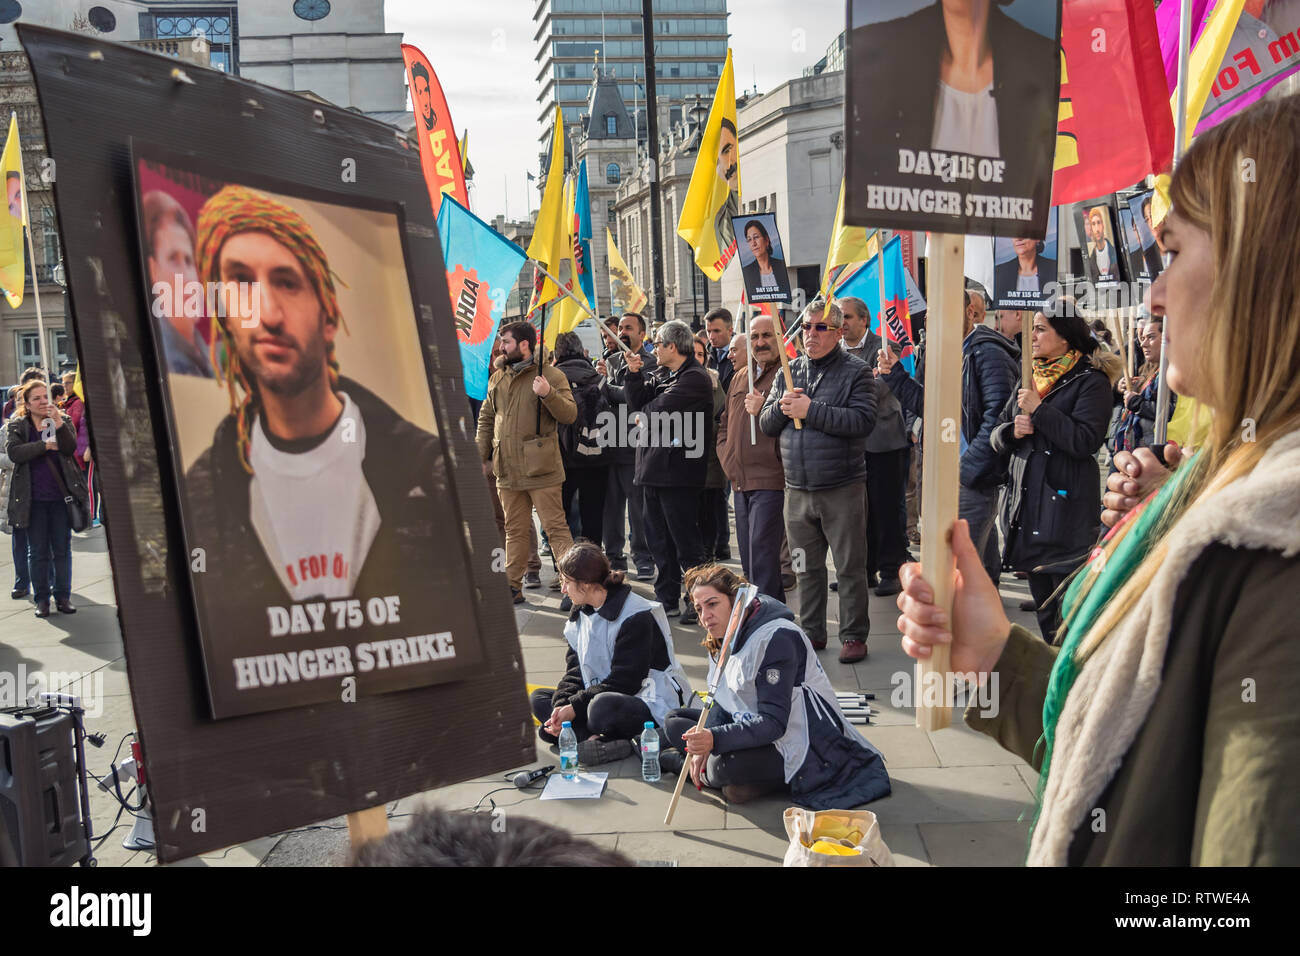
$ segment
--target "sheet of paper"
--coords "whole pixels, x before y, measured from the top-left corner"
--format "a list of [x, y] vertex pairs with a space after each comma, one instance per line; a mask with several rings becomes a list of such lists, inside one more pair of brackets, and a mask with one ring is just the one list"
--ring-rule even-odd
[[545, 787], [540, 797], [541, 800], [556, 799], [597, 799], [602, 795], [608, 776], [605, 772], [590, 773], [582, 772], [577, 773], [572, 780], [566, 780], [562, 773], [556, 772], [549, 776]]

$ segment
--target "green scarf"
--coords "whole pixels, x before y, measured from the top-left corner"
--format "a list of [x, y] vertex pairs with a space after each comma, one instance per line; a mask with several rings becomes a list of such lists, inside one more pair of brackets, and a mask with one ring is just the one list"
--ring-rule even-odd
[[1047, 359], [1037, 358], [1033, 359], [1032, 375], [1035, 388], [1040, 398], [1045, 396], [1060, 378], [1076, 364], [1081, 357], [1081, 352], [1073, 349], [1054, 359]]
[[[1065, 702], [1082, 666], [1076, 655], [1079, 646], [1108, 603], [1123, 586], [1157, 541], [1161, 518], [1195, 469], [1190, 459], [1182, 465], [1154, 496], [1145, 502], [1123, 522], [1108, 533], [1107, 538], [1113, 536], [1131, 520], [1132, 526], [1107, 559], [1100, 571], [1092, 570], [1092, 564], [1101, 550], [1094, 551], [1093, 559], [1071, 582], [1062, 598], [1062, 618], [1070, 622], [1062, 628], [1065, 635], [1051, 673], [1043, 708], [1043, 734], [1039, 742], [1045, 748], [1038, 786], [1033, 827], [1038, 822], [1054, 749], [1056, 730]], [[1079, 605], [1079, 596], [1089, 577], [1097, 577]], [[1078, 604], [1078, 608], [1072, 617], [1070, 611]]]

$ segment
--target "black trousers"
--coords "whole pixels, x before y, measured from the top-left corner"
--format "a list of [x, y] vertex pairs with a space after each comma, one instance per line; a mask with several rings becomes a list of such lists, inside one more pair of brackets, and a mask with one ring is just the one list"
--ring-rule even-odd
[[1060, 595], [1049, 602], [1049, 598], [1068, 576], [1064, 574], [1044, 574], [1028, 573], [1028, 583], [1032, 597], [1038, 608], [1036, 613], [1041, 635], [1048, 644], [1054, 643], [1060, 620]]
[[904, 448], [893, 451], [866, 454], [867, 476], [867, 564], [868, 578], [878, 573], [881, 579], [896, 578], [902, 563], [911, 560], [908, 546], [905, 503], [907, 478], [910, 459], [910, 449]]
[[634, 484], [635, 466], [633, 462], [613, 464], [609, 466], [603, 530], [605, 552], [617, 570], [627, 570], [627, 561], [624, 548], [630, 537], [630, 549], [635, 567], [652, 564], [653, 559], [644, 528], [644, 496], [642, 488]]
[[[719, 788], [730, 785], [753, 784], [768, 786], [785, 786], [784, 761], [773, 743], [761, 746], [721, 754], [710, 753], [705, 768], [705, 778], [708, 785]], [[700, 709], [683, 708], [670, 710], [665, 720], [665, 734], [668, 744], [685, 755], [684, 734], [698, 724]], [[719, 708], [713, 707], [706, 727], [730, 722], [731, 717]]]
[[[602, 539], [609, 472], [608, 467], [566, 468], [566, 475], [562, 488], [562, 504], [572, 536], [575, 540], [581, 537], [599, 545], [603, 543]], [[572, 508], [575, 496], [577, 500], [577, 519], [575, 522]]]
[[[646, 721], [653, 721], [653, 717], [648, 707], [642, 699], [630, 695], [607, 691], [596, 695], [588, 704], [585, 720], [575, 718], [572, 723], [575, 734], [580, 741], [597, 735], [610, 739], [630, 739], [642, 733]], [[531, 695], [530, 702], [533, 715], [544, 724], [554, 710], [553, 699], [554, 690], [549, 689], [538, 689]], [[558, 739], [539, 727], [538, 737], [548, 743], [554, 743]]]
[[683, 576], [686, 571], [710, 561], [713, 557], [706, 549], [699, 528], [699, 502], [701, 489], [690, 487], [661, 487], [645, 486], [645, 527], [657, 570], [657, 575], [654, 587], [656, 598], [668, 612], [678, 607]]
[[[721, 540], [729, 545], [730, 527], [727, 515], [725, 488], [704, 488], [699, 496], [699, 521], [701, 532], [701, 539], [708, 559], [713, 560], [716, 553], [722, 548]], [[718, 515], [721, 511], [721, 521]]]
[[[715, 503], [717, 517], [716, 534], [714, 553], [717, 557], [730, 554], [731, 528], [730, 524], [728, 503], [731, 497], [731, 485], [728, 480]], [[709, 540], [705, 540], [706, 547]]]

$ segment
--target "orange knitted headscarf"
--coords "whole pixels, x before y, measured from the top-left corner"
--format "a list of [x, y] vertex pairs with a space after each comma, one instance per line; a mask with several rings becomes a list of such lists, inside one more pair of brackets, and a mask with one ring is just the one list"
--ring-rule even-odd
[[[287, 248], [298, 259], [320, 302], [326, 321], [346, 328], [337, 300], [334, 275], [323, 250], [306, 220], [295, 210], [257, 191], [238, 185], [227, 185], [205, 202], [199, 213], [195, 250], [200, 279], [205, 283], [221, 281], [219, 262], [221, 248], [232, 235], [248, 232], [263, 232]], [[214, 331], [211, 345], [213, 364], [227, 388], [232, 413], [237, 417], [240, 462], [251, 475], [252, 469], [248, 461], [250, 410], [256, 392], [245, 377], [224, 315], [213, 315]], [[338, 387], [339, 367], [332, 342], [326, 351], [331, 387]]]

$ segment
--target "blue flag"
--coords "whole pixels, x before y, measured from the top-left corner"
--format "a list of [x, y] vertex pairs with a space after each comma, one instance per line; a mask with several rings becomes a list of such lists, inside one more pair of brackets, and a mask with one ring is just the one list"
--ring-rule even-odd
[[526, 260], [525, 252], [479, 219], [448, 195], [443, 195], [437, 222], [460, 349], [466, 394], [479, 402], [486, 398], [491, 349], [507, 299]]
[[579, 167], [577, 182], [574, 200], [576, 223], [576, 234], [580, 254], [579, 258], [578, 279], [584, 294], [593, 311], [597, 310], [594, 288], [594, 277], [591, 253], [592, 228], [591, 215], [591, 204], [589, 195], [586, 159], [584, 158]]
[[865, 303], [872, 317], [871, 328], [882, 340], [891, 342], [900, 350], [905, 370], [911, 375], [915, 373], [915, 349], [908, 306], [908, 291], [901, 251], [901, 238], [897, 235], [884, 246], [883, 254], [885, 265], [885, 308], [882, 315], [880, 300], [880, 283], [877, 271], [881, 256], [877, 255], [838, 285], [834, 292], [835, 298], [856, 297]]

